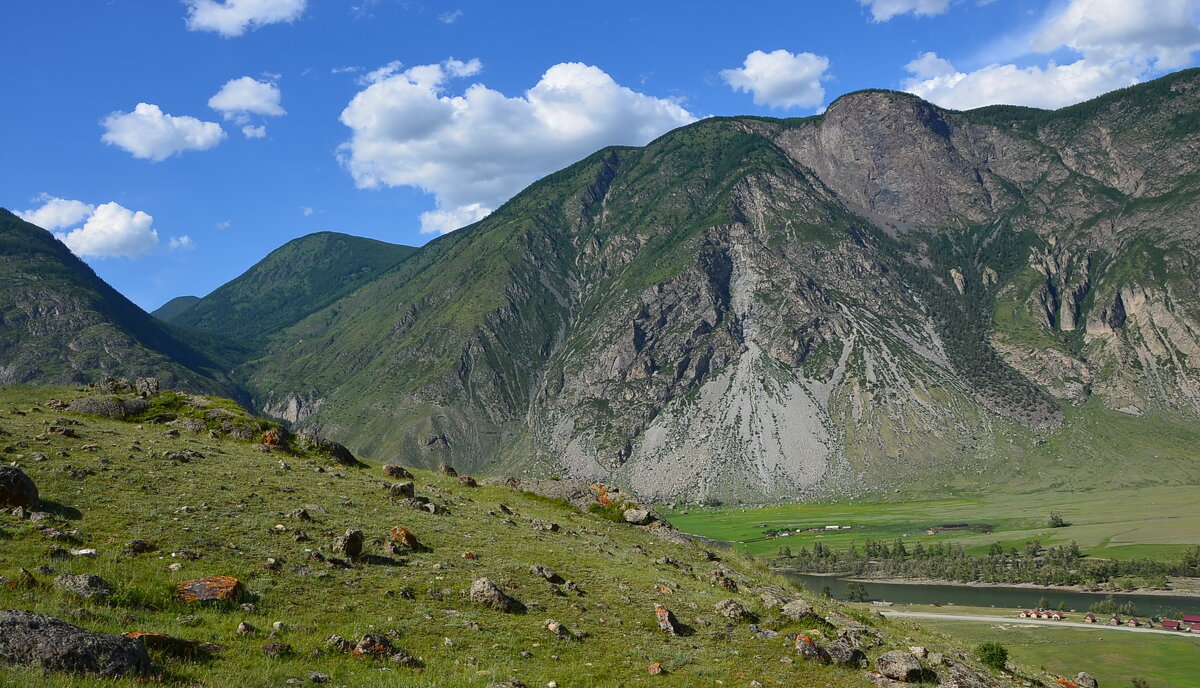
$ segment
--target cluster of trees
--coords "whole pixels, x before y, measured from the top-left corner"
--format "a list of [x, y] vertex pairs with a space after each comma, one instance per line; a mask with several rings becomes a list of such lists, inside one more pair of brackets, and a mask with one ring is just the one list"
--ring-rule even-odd
[[993, 543], [986, 556], [968, 556], [960, 544], [937, 543], [928, 547], [924, 543], [906, 544], [901, 538], [890, 542], [867, 540], [862, 549], [854, 545], [844, 550], [834, 550], [818, 541], [810, 548], [779, 548], [785, 566], [810, 573], [831, 573], [902, 578], [927, 578], [968, 582], [1009, 583], [1031, 583], [1041, 585], [1078, 585], [1088, 589], [1112, 584], [1129, 589], [1139, 587], [1165, 587], [1167, 576], [1200, 576], [1200, 547], [1190, 547], [1177, 563], [1148, 560], [1119, 561], [1084, 557], [1076, 543], [1044, 548], [1039, 540], [1030, 540], [1020, 549]]

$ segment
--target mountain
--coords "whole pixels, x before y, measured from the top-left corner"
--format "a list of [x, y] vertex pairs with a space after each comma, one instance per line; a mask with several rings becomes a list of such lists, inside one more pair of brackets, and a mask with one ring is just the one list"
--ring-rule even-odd
[[155, 314], [171, 307], [177, 310], [158, 316], [176, 326], [220, 335], [254, 351], [262, 351], [272, 335], [346, 296], [363, 284], [394, 268], [414, 252], [414, 248], [331, 232], [319, 232], [295, 239], [280, 247], [239, 277], [223, 285], [208, 295], [184, 307], [176, 303], [185, 297], [171, 301]]
[[[164, 385], [197, 391], [229, 392], [224, 370], [228, 361], [200, 352], [180, 339], [173, 331], [145, 313], [102, 280], [49, 232], [26, 222], [6, 210], [0, 208], [0, 384], [69, 384], [92, 381], [103, 376], [158, 376]], [[212, 344], [209, 351], [222, 351], [222, 347]]]
[[180, 296], [172, 299], [157, 309], [151, 312], [152, 316], [160, 320], [168, 322], [170, 321], [181, 312], [201, 300], [200, 297], [192, 296]]
[[[1007, 106], [953, 113], [901, 92], [867, 91], [841, 96], [820, 116], [799, 119], [711, 118], [669, 133], [643, 148], [612, 147], [539, 181], [479, 223], [431, 242], [411, 257], [272, 336], [270, 350], [242, 368], [257, 407], [302, 427], [317, 428], [368, 455], [431, 466], [444, 461], [481, 471], [514, 470], [617, 482], [655, 499], [761, 499], [1005, 483], [1016, 490], [1123, 479], [1154, 482], [1196, 478], [1196, 462], [1176, 448], [1161, 453], [1156, 439], [1187, 430], [1200, 412], [1200, 300], [1196, 280], [1200, 186], [1200, 72], [1189, 70], [1054, 112]], [[1130, 418], [1139, 430], [1113, 443], [1100, 431]], [[1065, 471], [1083, 452], [1089, 471]]]

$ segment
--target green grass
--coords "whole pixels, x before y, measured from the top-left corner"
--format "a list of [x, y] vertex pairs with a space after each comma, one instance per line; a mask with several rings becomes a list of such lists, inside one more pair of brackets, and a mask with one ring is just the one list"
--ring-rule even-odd
[[[998, 542], [1010, 547], [1037, 538], [1046, 546], [1077, 542], [1086, 555], [1119, 559], [1146, 557], [1175, 560], [1188, 545], [1200, 544], [1200, 514], [1195, 513], [1196, 486], [1162, 486], [1126, 490], [1000, 494], [983, 497], [878, 503], [860, 502], [810, 502], [758, 508], [713, 508], [695, 507], [663, 513], [679, 530], [733, 543], [739, 548], [756, 555], [774, 556], [780, 546], [811, 547], [816, 540], [833, 549], [847, 549], [853, 544], [861, 548], [865, 541], [903, 538], [906, 544], [944, 542], [962, 544], [969, 554], [984, 554], [991, 543]], [[851, 525], [851, 529], [765, 540], [761, 523], [770, 528], [804, 529], [832, 525]], [[994, 532], [943, 531], [937, 535], [925, 534], [933, 526], [958, 523], [992, 525]], [[1070, 525], [1060, 528], [1047, 528], [1049, 511], [1059, 511]]]
[[[247, 442], [197, 435], [167, 436], [162, 425], [128, 423], [56, 411], [40, 404], [50, 397], [68, 401], [78, 391], [0, 388], [0, 459], [18, 462], [39, 487], [57, 528], [81, 531], [77, 541], [63, 546], [97, 548], [98, 557], [48, 558], [51, 542], [31, 522], [0, 514], [0, 574], [14, 580], [20, 568], [32, 570], [40, 585], [33, 588], [0, 588], [0, 608], [34, 609], [102, 632], [155, 631], [222, 646], [213, 659], [193, 663], [156, 655], [156, 668], [169, 685], [276, 686], [314, 670], [331, 676], [331, 685], [482, 686], [514, 676], [532, 687], [549, 683], [596, 688], [647, 682], [646, 666], [660, 661], [670, 673], [652, 680], [661, 686], [744, 685], [753, 679], [769, 685], [859, 686], [862, 678], [853, 670], [777, 661], [791, 653], [785, 634], [810, 631], [816, 621], [794, 622], [762, 607], [756, 591], [765, 584], [799, 591], [741, 553], [725, 553], [724, 562], [738, 571], [739, 591], [733, 594], [709, 582], [714, 567], [696, 547], [669, 544], [647, 531], [499, 486], [462, 487], [451, 477], [416, 471], [417, 492], [450, 511], [436, 516], [393, 501], [381, 487], [379, 468], [345, 469], [318, 456], [263, 453]], [[345, 571], [308, 561], [307, 550], [329, 550], [334, 538], [350, 527], [364, 530], [368, 554], [383, 554], [390, 526], [408, 526], [429, 549], [406, 555], [407, 565], [359, 564]], [[405, 669], [327, 651], [322, 640], [332, 632], [351, 638], [395, 629], [395, 646], [423, 659], [424, 669]], [[190, 606], [173, 597], [177, 581], [209, 575], [234, 575], [243, 581], [258, 608]], [[134, 680], [106, 681], [7, 667], [0, 674], [0, 686], [142, 686]], [[530, 608], [525, 615], [502, 614], [473, 605], [464, 596], [473, 579], [487, 575]], [[94, 572], [112, 583], [117, 593], [107, 604], [73, 599], [50, 584], [56, 574]], [[742, 625], [728, 630], [713, 605], [730, 596], [761, 615], [760, 623], [781, 633], [777, 639], [757, 639]], [[665, 603], [695, 634], [673, 639], [655, 629], [653, 604]], [[584, 593], [559, 596], [528, 571], [534, 563], [552, 567]], [[276, 640], [293, 645], [293, 656], [267, 660], [260, 649], [274, 620], [287, 624]], [[548, 618], [589, 634], [581, 640], [557, 640], [542, 628]], [[77, 438], [42, 433], [60, 417], [78, 421]], [[158, 549], [146, 555], [123, 554], [127, 541], [149, 539]], [[893, 636], [880, 650], [929, 642], [919, 633], [910, 637]], [[203, 455], [182, 463], [162, 455], [188, 448]], [[243, 619], [262, 630], [242, 637], [233, 631]], [[532, 519], [560, 524], [557, 533], [532, 528]], [[288, 514], [303, 506], [314, 521], [300, 522]], [[666, 556], [693, 568], [691, 574], [659, 561]], [[676, 586], [669, 596], [655, 589], [666, 579]], [[186, 549], [201, 555], [195, 561], [171, 555]], [[278, 571], [265, 567], [268, 556], [283, 562]], [[312, 541], [293, 540], [295, 530], [304, 530]], [[499, 512], [500, 502], [512, 509], [512, 517]]]

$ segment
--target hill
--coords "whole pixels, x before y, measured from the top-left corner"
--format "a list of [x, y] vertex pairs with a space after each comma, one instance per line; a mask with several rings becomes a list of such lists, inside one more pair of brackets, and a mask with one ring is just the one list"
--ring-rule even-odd
[[186, 307], [180, 307], [177, 298], [159, 310], [175, 305], [177, 311], [158, 316], [177, 326], [223, 336], [252, 351], [261, 352], [274, 334], [346, 296], [365, 283], [392, 269], [414, 252], [415, 248], [331, 232], [319, 232], [295, 239], [277, 249], [240, 276]]
[[[643, 148], [609, 148], [537, 182], [484, 220], [434, 241], [340, 299], [272, 335], [270, 351], [240, 368], [256, 407], [303, 428], [317, 429], [361, 451], [429, 467], [448, 461], [475, 471], [509, 471], [617, 482], [653, 499], [758, 500], [930, 489], [968, 490], [1002, 482], [1010, 489], [1196, 481], [1200, 467], [1188, 456], [1109, 456], [1102, 429], [1118, 416], [1132, 418], [1130, 443], [1186, 432], [1200, 411], [1200, 297], [1194, 279], [1200, 187], [1200, 72], [1189, 70], [1058, 111], [995, 107], [969, 112], [946, 111], [907, 94], [872, 90], [843, 96], [821, 116], [801, 119], [711, 118], [666, 134]], [[1088, 471], [1060, 469], [1094, 446], [1106, 457]]]
[[[602, 508], [594, 491], [559, 482], [473, 484], [467, 477], [417, 471], [409, 481], [394, 467], [386, 477], [378, 465], [360, 466], [320, 441], [291, 438], [225, 400], [166, 392], [146, 399], [124, 397], [137, 410], [122, 421], [69, 409], [111, 411], [113, 396], [72, 389], [0, 389], [2, 452], [35, 482], [42, 501], [29, 508], [0, 511], [0, 609], [31, 610], [103, 633], [142, 633], [154, 666], [146, 671], [168, 685], [277, 685], [323, 681], [333, 685], [511, 686], [530, 685], [615, 686], [650, 679], [666, 687], [704, 684], [868, 686], [857, 662], [863, 652], [873, 671], [880, 656], [921, 644], [932, 650], [918, 669], [926, 681], [994, 688], [1017, 685], [1012, 677], [979, 667], [967, 652], [914, 627], [808, 597], [749, 558], [704, 551], [663, 524], [632, 526], [616, 507]], [[104, 679], [53, 672], [20, 663], [0, 670], [0, 686], [143, 686], [145, 678]], [[211, 575], [236, 577], [240, 596], [210, 603], [184, 602], [179, 584]], [[0, 611], [0, 661], [21, 653], [13, 613]], [[808, 659], [819, 646], [851, 661], [850, 666]], [[515, 603], [470, 592], [493, 580]], [[671, 610], [677, 634], [659, 629], [656, 604]], [[41, 643], [38, 657], [52, 657], [58, 645]], [[369, 634], [364, 657], [348, 651]]]
[[[227, 362], [218, 355], [201, 353], [105, 283], [51, 234], [0, 208], [0, 384], [89, 382], [106, 376], [159, 377], [165, 385], [184, 387], [199, 391], [231, 393], [226, 374]], [[224, 347], [206, 347], [219, 353]]]
[[180, 296], [172, 299], [157, 309], [151, 312], [152, 316], [161, 320], [169, 322], [177, 315], [184, 310], [201, 300], [200, 297], [192, 296]]

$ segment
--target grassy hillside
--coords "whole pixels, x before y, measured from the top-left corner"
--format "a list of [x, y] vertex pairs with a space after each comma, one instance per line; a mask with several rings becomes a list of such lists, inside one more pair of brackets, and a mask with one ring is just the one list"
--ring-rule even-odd
[[272, 335], [345, 296], [390, 270], [413, 253], [415, 248], [331, 232], [319, 232], [295, 239], [277, 249], [242, 275], [189, 305], [180, 305], [177, 299], [163, 306], [154, 315], [179, 327], [220, 334], [255, 351], [260, 351]]
[[200, 301], [200, 297], [194, 296], [180, 296], [171, 299], [157, 309], [151, 312], [151, 315], [161, 320], [169, 322], [179, 314], [188, 308]]
[[[229, 419], [254, 423], [228, 401], [165, 394], [134, 423], [54, 409], [83, 393], [70, 389], [0, 389], [0, 427], [5, 461], [15, 461], [38, 484], [47, 518], [35, 522], [0, 514], [0, 572], [11, 584], [0, 586], [0, 608], [31, 609], [105, 632], [154, 631], [221, 646], [210, 658], [185, 660], [152, 651], [157, 670], [167, 684], [266, 686], [325, 673], [333, 685], [483, 686], [516, 679], [530, 685], [610, 686], [648, 681], [671, 686], [758, 681], [765, 685], [863, 686], [867, 683], [857, 670], [807, 663], [792, 651], [788, 633], [807, 633], [829, 639], [837, 629], [815, 615], [794, 622], [763, 606], [758, 594], [769, 588], [789, 597], [803, 597], [753, 561], [732, 553], [714, 562], [697, 547], [667, 542], [648, 529], [577, 511], [565, 502], [497, 486], [468, 487], [445, 475], [416, 471], [416, 494], [437, 506], [437, 515], [390, 496], [378, 467], [347, 468], [316, 452], [260, 451], [256, 443], [147, 421], [169, 409], [176, 418]], [[421, 667], [409, 668], [339, 653], [324, 642], [331, 633], [356, 641], [365, 633], [389, 634], [396, 647], [418, 658]], [[236, 576], [249, 591], [241, 602], [206, 606], [180, 602], [173, 591], [181, 580], [214, 575]], [[7, 667], [0, 671], [0, 686], [141, 685], [129, 679], [112, 682]], [[471, 603], [465, 592], [480, 577], [489, 577], [527, 608], [524, 614], [506, 614]], [[55, 575], [97, 573], [116, 589], [107, 602], [78, 599], [52, 585]], [[365, 534], [364, 558], [345, 569], [320, 562], [314, 552], [331, 558], [334, 538], [353, 527]], [[924, 642], [924, 632], [854, 612], [884, 637], [868, 654]], [[758, 637], [746, 622], [729, 622], [713, 606], [730, 597], [758, 615], [760, 628], [776, 630], [778, 637]], [[675, 639], [655, 628], [654, 604], [665, 604], [692, 633]], [[388, 553], [389, 528], [408, 527], [425, 547], [417, 552]], [[562, 579], [556, 586], [529, 572], [535, 564], [552, 568]], [[286, 642], [291, 651], [269, 659], [261, 648], [266, 642]], [[134, 538], [150, 541], [153, 551], [134, 555], [128, 548]], [[843, 612], [818, 603], [818, 612], [840, 626]], [[734, 580], [736, 592], [714, 584], [716, 569]], [[551, 618], [571, 631], [561, 638], [544, 627]], [[234, 631], [243, 620], [259, 631], [240, 635]], [[651, 678], [646, 667], [660, 662], [666, 673]], [[61, 552], [94, 547], [95, 557]], [[31, 571], [35, 584], [22, 584], [21, 568]], [[47, 526], [70, 535], [54, 540]]]

